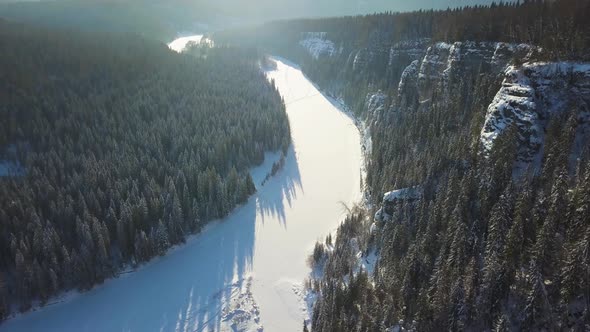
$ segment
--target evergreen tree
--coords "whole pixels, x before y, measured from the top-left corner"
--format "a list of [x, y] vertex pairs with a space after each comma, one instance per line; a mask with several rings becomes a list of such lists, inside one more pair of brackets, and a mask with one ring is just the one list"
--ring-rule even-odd
[[160, 220], [158, 224], [158, 226], [155, 231], [155, 246], [154, 251], [159, 255], [164, 255], [167, 249], [170, 245], [168, 231], [166, 225]]
[[529, 272], [529, 289], [523, 314], [525, 327], [526, 326], [532, 329], [551, 329], [551, 322], [553, 321], [551, 313], [552, 309], [549, 300], [544, 280], [538, 266], [532, 263]]

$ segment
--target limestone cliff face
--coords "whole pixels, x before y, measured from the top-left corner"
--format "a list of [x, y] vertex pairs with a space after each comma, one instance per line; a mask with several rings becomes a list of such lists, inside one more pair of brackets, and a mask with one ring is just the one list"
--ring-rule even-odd
[[492, 149], [495, 140], [509, 125], [513, 124], [517, 126], [519, 145], [519, 161], [526, 163], [534, 162], [540, 159], [543, 146], [546, 127], [550, 119], [576, 107], [578, 114], [578, 123], [576, 137], [577, 141], [586, 141], [582, 139], [588, 135], [590, 119], [590, 64], [562, 62], [552, 63], [527, 63], [519, 67], [510, 66], [505, 69], [502, 86], [489, 106], [487, 111], [485, 123], [482, 129], [480, 138], [484, 152], [488, 152]]
[[[467, 73], [484, 73], [498, 78], [499, 89], [487, 109], [480, 136], [481, 150], [484, 155], [489, 154], [497, 138], [512, 124], [517, 127], [518, 153], [516, 168], [539, 165], [543, 155], [545, 134], [549, 120], [575, 108], [577, 112], [577, 125], [574, 144], [579, 145], [576, 149], [581, 150], [590, 137], [590, 64], [567, 62], [528, 62], [539, 50], [533, 46], [501, 43], [483, 43], [465, 42], [429, 44], [423, 40], [412, 43], [397, 44], [391, 48], [388, 66], [388, 74], [398, 72], [397, 87], [390, 96], [380, 91], [368, 95], [366, 99], [367, 117], [376, 122], [397, 112], [428, 111], [433, 102], [446, 104], [452, 97], [450, 93], [452, 85], [463, 84]], [[385, 200], [375, 219], [386, 220], [391, 214], [391, 205]], [[514, 62], [525, 62], [515, 66]]]
[[[389, 51], [385, 75], [392, 92], [389, 98], [379, 100], [388, 100], [388, 104], [378, 108], [391, 112], [402, 111], [427, 111], [431, 106], [433, 102], [446, 102], [450, 100], [452, 87], [461, 84], [468, 84], [472, 82], [463, 82], [466, 73], [484, 73], [497, 75], [499, 82], [503, 72], [513, 59], [528, 59], [535, 55], [539, 50], [533, 46], [502, 43], [478, 42], [432, 43], [428, 38], [412, 41], [407, 41], [394, 44]], [[369, 47], [357, 52], [351, 59], [355, 71], [359, 70], [359, 63], [363, 64], [363, 68], [371, 68], [371, 60], [378, 58], [367, 54], [380, 54], [382, 46], [375, 51], [371, 51]], [[375, 109], [369, 102], [376, 93], [367, 95], [367, 109]], [[375, 114], [375, 118], [382, 118], [384, 114]]]
[[[589, 130], [590, 78], [590, 65], [581, 63], [560, 63], [528, 62], [541, 50], [531, 45], [483, 42], [430, 43], [428, 40], [399, 43], [391, 47], [387, 67], [387, 75], [398, 73], [398, 77], [388, 79], [398, 85], [389, 96], [380, 91], [368, 95], [366, 99], [367, 114], [374, 120], [380, 120], [387, 112], [428, 111], [434, 101], [446, 103], [453, 97], [450, 93], [452, 87], [461, 84], [470, 84], [463, 81], [467, 73], [484, 73], [496, 76], [501, 85], [495, 97], [488, 107], [481, 133], [482, 153], [488, 153], [493, 146], [494, 140], [513, 122], [518, 128], [519, 150], [519, 161], [526, 163], [538, 161], [542, 151], [546, 126], [550, 119], [576, 105], [579, 114], [577, 140], [581, 142]], [[515, 60], [525, 63], [519, 66], [514, 65]]]
[[[466, 72], [475, 71], [500, 74], [512, 59], [516, 57], [527, 59], [533, 55], [537, 49], [527, 45], [518, 45], [502, 43], [478, 43], [474, 42], [436, 43], [429, 46], [422, 41], [410, 46], [407, 50], [395, 50], [396, 58], [400, 58], [399, 54], [406, 54], [405, 58], [413, 59], [404, 69], [399, 79], [397, 102], [398, 107], [402, 109], [427, 109], [432, 102], [433, 97], [442, 98], [447, 101], [450, 97], [449, 92], [452, 84], [458, 84]], [[390, 61], [390, 72], [394, 72], [394, 67], [401, 65], [394, 61]], [[418, 52], [420, 47], [425, 47], [422, 53]], [[439, 93], [434, 96], [435, 92]]]

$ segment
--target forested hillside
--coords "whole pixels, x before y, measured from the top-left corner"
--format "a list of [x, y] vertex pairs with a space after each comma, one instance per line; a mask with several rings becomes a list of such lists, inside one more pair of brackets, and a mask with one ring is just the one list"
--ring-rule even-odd
[[337, 237], [317, 244], [312, 261], [321, 278], [309, 281], [309, 288], [320, 293], [310, 322], [314, 331], [452, 330], [543, 331], [590, 329], [590, 67], [589, 28], [585, 15], [590, 12], [590, 2], [577, 0], [527, 1], [519, 5], [494, 4], [493, 6], [399, 14], [391, 13], [334, 19], [283, 21], [252, 28], [258, 35], [245, 31], [226, 31], [215, 36], [217, 42], [254, 44], [299, 61], [307, 74], [327, 92], [345, 101], [369, 126], [371, 137], [366, 188], [372, 199], [367, 206], [355, 209], [338, 230]]
[[66, 28], [76, 30], [132, 33], [141, 35], [145, 38], [166, 41], [176, 36], [177, 32], [191, 28], [190, 22], [196, 17], [185, 18], [170, 12], [169, 8], [158, 7], [153, 3], [149, 3], [145, 1], [127, 0], [123, 1], [65, 0], [50, 1], [8, 1], [4, 3], [0, 2], [0, 18], [16, 22], [24, 23], [41, 27], [58, 28]]
[[[428, 10], [406, 13], [384, 13], [369, 15], [334, 18], [275, 21], [249, 28], [231, 29], [213, 34], [217, 43], [249, 45], [260, 47], [271, 53], [281, 55], [297, 61], [309, 76], [323, 87], [340, 95], [355, 112], [362, 112], [367, 93], [380, 89], [391, 93], [395, 92], [401, 72], [387, 72], [392, 49], [403, 44], [429, 46], [436, 42], [452, 43], [457, 41], [523, 43], [543, 48], [537, 59], [548, 60], [590, 60], [590, 26], [585, 18], [590, 10], [590, 3], [582, 0], [560, 0], [555, 1], [525, 1], [521, 4], [494, 3], [490, 6], [478, 6], [440, 11]], [[397, 66], [403, 70], [409, 58], [399, 59]]]
[[0, 195], [0, 319], [8, 313], [11, 305], [26, 311], [36, 299], [43, 303], [60, 291], [74, 288], [87, 289], [120, 271], [122, 267], [141, 263], [164, 253], [170, 246], [183, 242], [187, 235], [197, 232], [210, 220], [222, 217], [247, 199], [256, 189], [248, 169], [262, 162], [265, 151], [286, 150], [290, 142], [289, 125], [282, 98], [260, 70], [256, 51], [241, 49], [212, 48], [199, 58], [170, 51], [165, 45], [130, 36], [43, 30], [0, 22]]

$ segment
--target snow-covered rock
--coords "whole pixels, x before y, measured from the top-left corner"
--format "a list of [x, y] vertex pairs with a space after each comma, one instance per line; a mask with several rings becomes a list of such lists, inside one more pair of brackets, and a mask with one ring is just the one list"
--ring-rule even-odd
[[384, 194], [381, 207], [376, 213], [374, 217], [375, 221], [390, 221], [392, 217], [396, 207], [397, 207], [404, 203], [408, 203], [416, 201], [420, 199], [422, 195], [422, 191], [421, 187], [417, 186], [415, 187], [410, 187], [391, 191]]
[[418, 73], [420, 68], [420, 64], [419, 60], [415, 60], [405, 68], [401, 75], [398, 86], [398, 94], [397, 109], [405, 110], [406, 109], [414, 109], [417, 105], [419, 97], [418, 86]]
[[406, 67], [402, 73], [398, 86], [398, 92], [401, 96], [411, 85], [416, 83], [415, 79], [418, 73], [419, 67], [420, 62], [418, 60], [414, 60], [411, 64]]
[[577, 105], [579, 111], [579, 132], [587, 129], [589, 116], [588, 111], [590, 103], [590, 64], [564, 62], [550, 63], [541, 62], [537, 63], [526, 63], [522, 67], [510, 66], [505, 70], [502, 86], [488, 108], [484, 125], [481, 132], [480, 139], [485, 155], [489, 154], [498, 136], [511, 124], [516, 124], [519, 143], [519, 161], [525, 163], [532, 162], [539, 158], [543, 146], [545, 128], [550, 118], [563, 112], [571, 110], [571, 105]]
[[449, 57], [451, 48], [453, 45], [443, 42], [439, 42], [428, 48], [424, 57], [422, 60], [418, 76], [420, 80], [425, 81], [429, 79], [436, 79], [442, 76], [443, 71], [449, 67]]
[[[436, 43], [428, 48], [420, 62], [417, 78], [413, 67], [407, 67], [408, 71], [404, 77], [405, 82], [403, 86], [406, 90], [402, 91], [397, 98], [404, 99], [404, 93], [414, 93], [411, 89], [406, 88], [408, 80], [417, 79], [418, 103], [427, 107], [432, 97], [433, 91], [438, 87], [443, 94], [440, 98], [449, 99], [451, 82], [455, 82], [466, 71], [477, 69], [482, 65], [486, 65], [492, 73], [501, 73], [513, 58], [528, 59], [534, 55], [540, 49], [526, 44], [516, 44], [481, 42], [464, 41], [464, 42], [447, 43], [443, 42]], [[407, 100], [403, 104], [414, 105]]]
[[377, 112], [383, 111], [386, 107], [387, 105], [387, 95], [385, 94], [379, 90], [378, 92], [368, 94], [366, 98], [366, 108], [369, 114], [374, 114]]
[[493, 66], [497, 69], [503, 70], [507, 65], [514, 57], [518, 57], [524, 61], [528, 61], [539, 52], [542, 50], [537, 47], [527, 44], [514, 44], [499, 42], [494, 44], [495, 45], [494, 52], [490, 61]]
[[318, 59], [322, 56], [332, 56], [338, 52], [333, 42], [326, 38], [326, 32], [307, 32], [302, 35], [302, 38], [299, 42], [300, 45], [305, 48], [310, 55], [315, 59]]

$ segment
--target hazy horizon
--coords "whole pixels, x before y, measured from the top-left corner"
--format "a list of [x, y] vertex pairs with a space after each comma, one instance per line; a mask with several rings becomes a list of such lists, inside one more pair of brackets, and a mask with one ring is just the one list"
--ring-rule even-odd
[[423, 9], [442, 9], [476, 5], [492, 4], [493, 0], [418, 0], [414, 1], [394, 0], [303, 0], [296, 1], [288, 0], [256, 0], [245, 3], [240, 0], [174, 0], [170, 1], [156, 0], [122, 0], [100, 1], [70, 0], [0, 0], [0, 4], [29, 3], [59, 3], [63, 4], [70, 3], [89, 5], [98, 4], [102, 5], [115, 3], [120, 4], [144, 5], [146, 7], [154, 6], [158, 8], [167, 7], [178, 7], [183, 9], [185, 15], [209, 14], [227, 16], [238, 19], [253, 19], [265, 21], [267, 20], [311, 17], [352, 15], [391, 11], [405, 12]]

